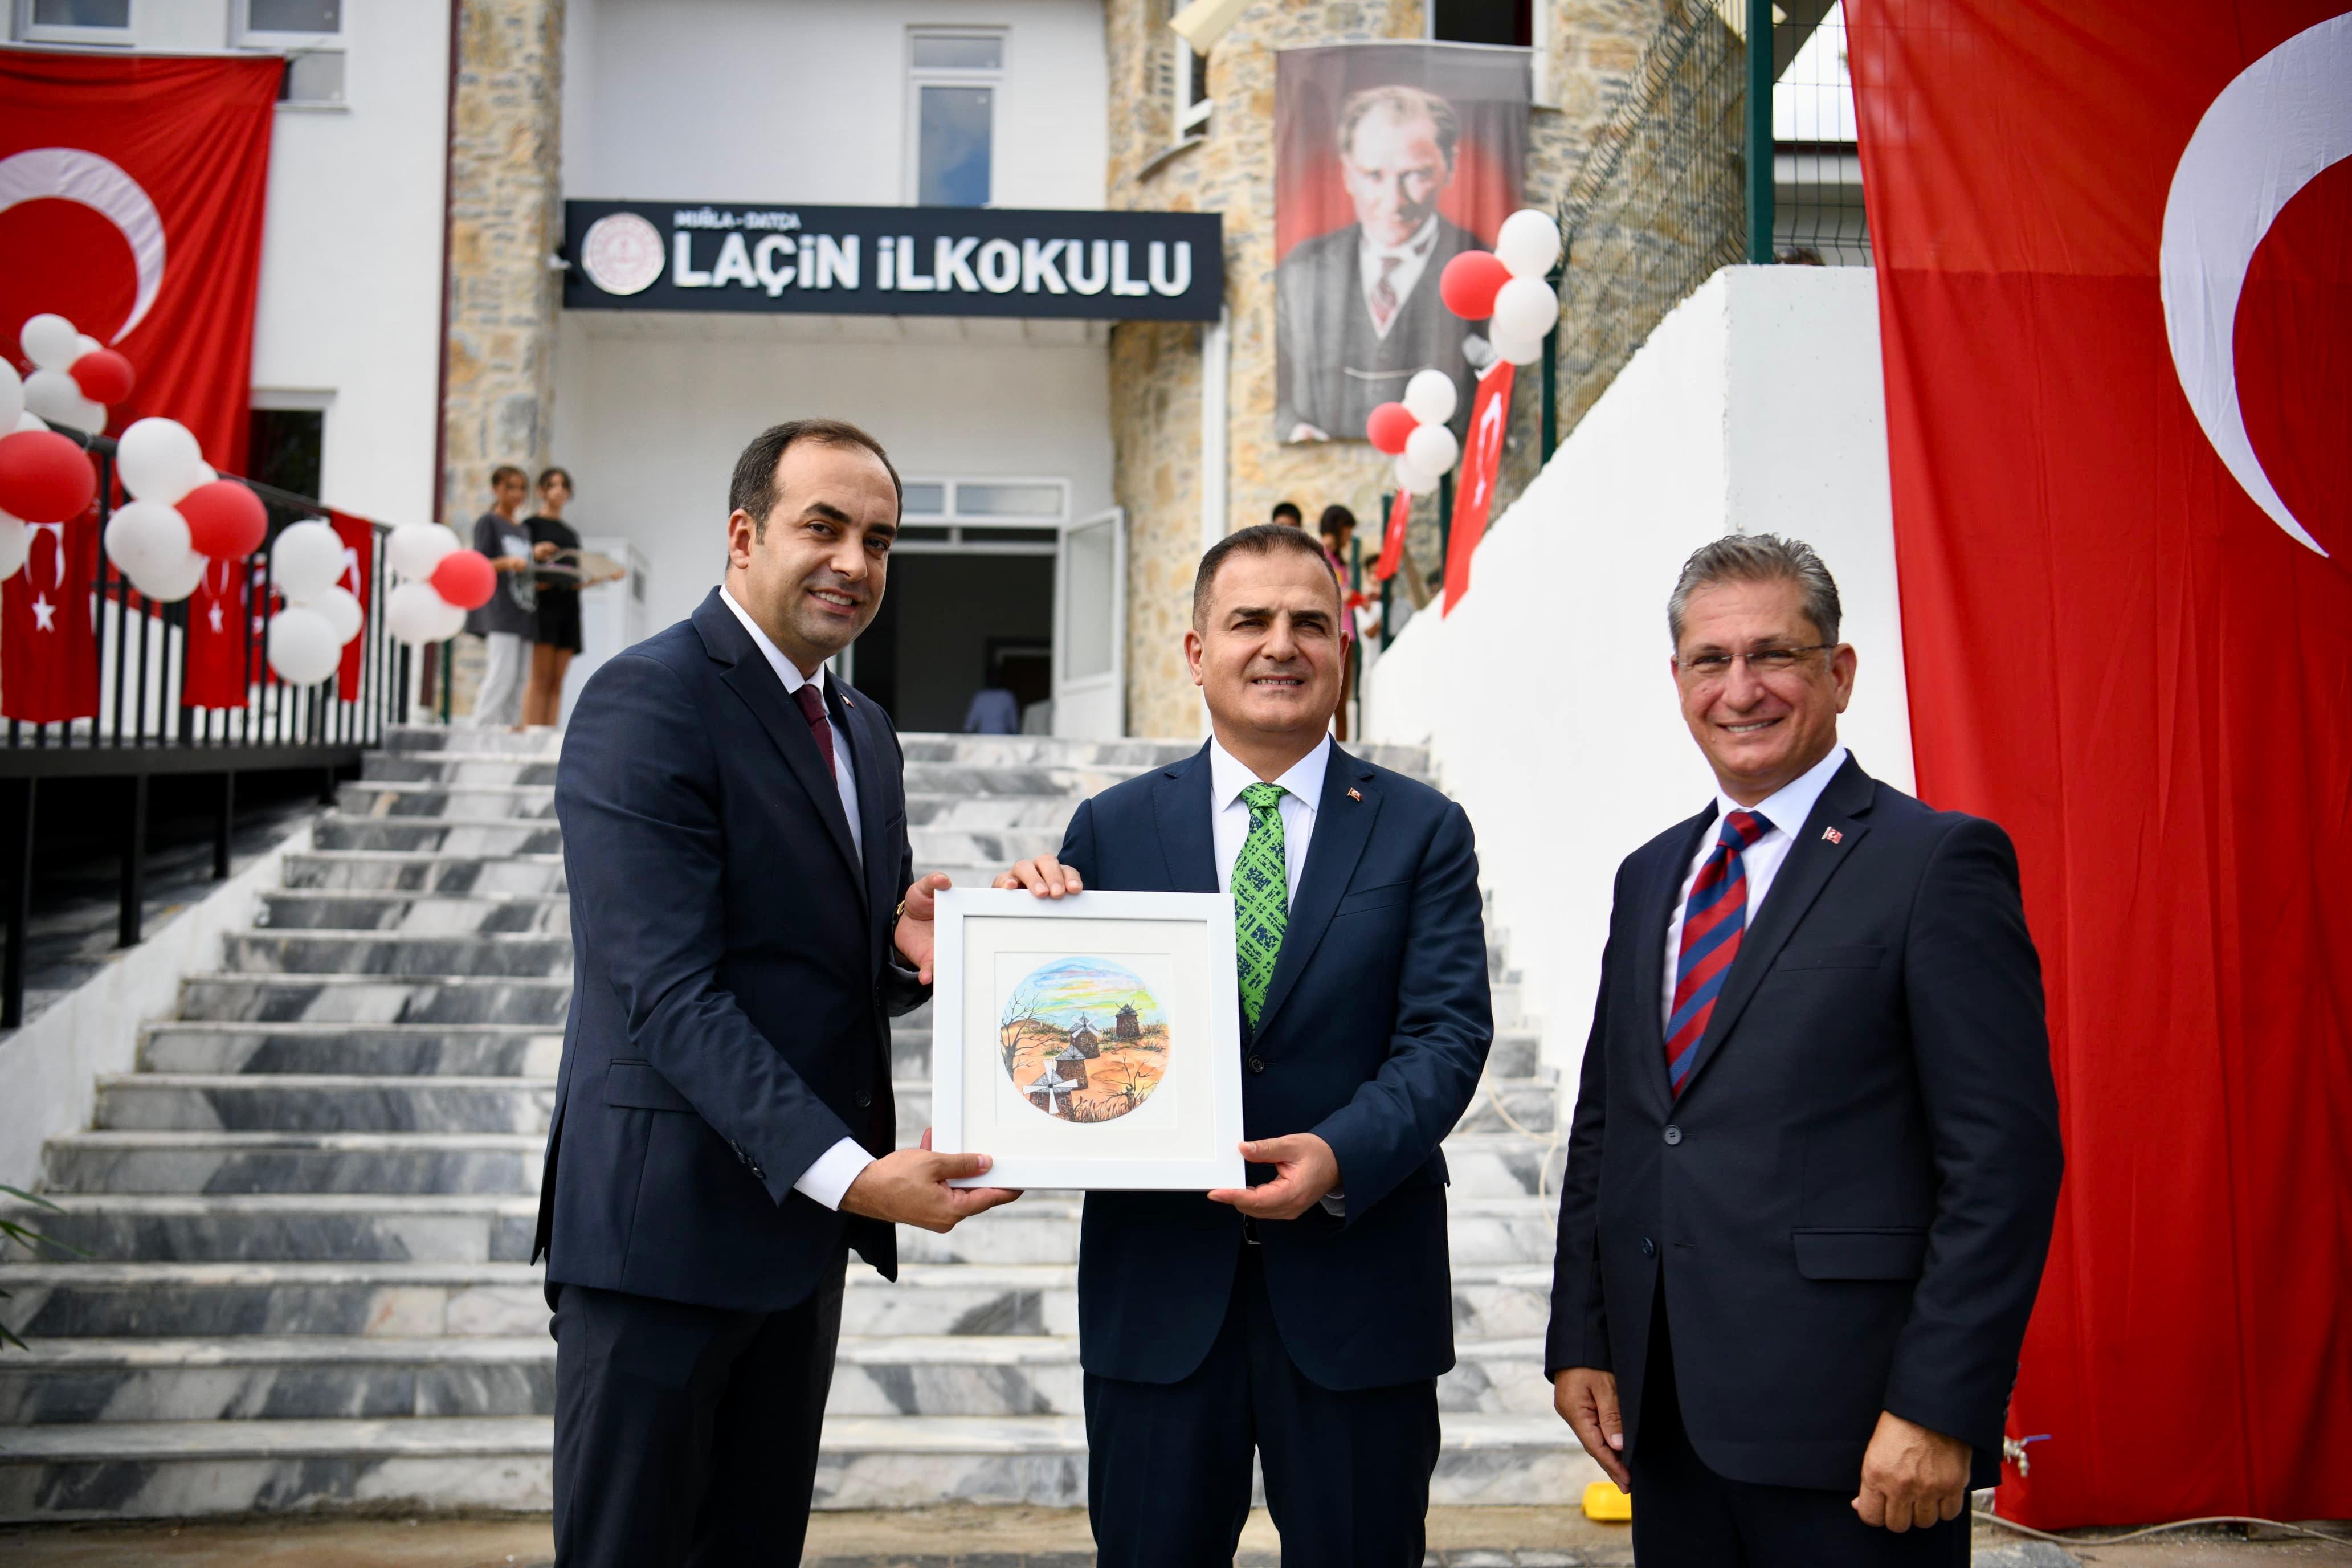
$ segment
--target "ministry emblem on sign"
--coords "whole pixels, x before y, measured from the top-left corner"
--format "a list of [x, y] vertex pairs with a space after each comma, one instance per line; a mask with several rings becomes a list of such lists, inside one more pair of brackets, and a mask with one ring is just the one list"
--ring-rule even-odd
[[583, 237], [579, 261], [592, 282], [607, 294], [626, 296], [643, 291], [660, 279], [666, 263], [665, 248], [661, 235], [649, 221], [635, 213], [611, 213], [593, 223]]

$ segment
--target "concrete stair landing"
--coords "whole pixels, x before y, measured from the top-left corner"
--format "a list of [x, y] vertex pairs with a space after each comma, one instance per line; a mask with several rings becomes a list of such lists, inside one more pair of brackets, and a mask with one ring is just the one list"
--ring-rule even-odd
[[[20, 1216], [89, 1257], [0, 1263], [0, 1315], [32, 1348], [0, 1352], [0, 1521], [141, 1518], [363, 1506], [547, 1509], [554, 1358], [539, 1272], [526, 1262], [571, 984], [570, 929], [549, 740], [419, 727], [396, 731], [260, 901], [256, 925], [225, 939], [216, 969], [186, 978], [177, 1016], [143, 1027], [138, 1071], [99, 1080], [93, 1128], [49, 1143], [44, 1193], [60, 1210]], [[900, 1283], [852, 1268], [816, 1499], [822, 1508], [897, 1508], [950, 1501], [1083, 1504], [1086, 1466], [1076, 1327], [1076, 1194], [1039, 1192], [941, 1237], [903, 1230]], [[1445, 1438], [1434, 1491], [1440, 1503], [1568, 1503], [1597, 1475], [1551, 1411], [1540, 1366], [1563, 1110], [1497, 943], [1492, 957], [1499, 1031], [1482, 1090], [1447, 1144], [1458, 1365], [1439, 1384]], [[1078, 799], [1192, 751], [1191, 743], [908, 735], [908, 816], [918, 867], [979, 886], [1013, 858], [1053, 847]], [[929, 1119], [929, 1009], [895, 1026], [892, 1066], [907, 1142]], [[1381, 747], [1373, 760], [1420, 775], [1419, 752]]]

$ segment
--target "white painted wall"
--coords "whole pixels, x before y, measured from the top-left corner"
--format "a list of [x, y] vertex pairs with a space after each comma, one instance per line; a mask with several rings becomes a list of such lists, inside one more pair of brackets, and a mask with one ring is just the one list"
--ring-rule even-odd
[[1866, 268], [1740, 268], [1721, 271], [1664, 321], [1476, 552], [1471, 589], [1453, 616], [1418, 615], [1366, 679], [1365, 727], [1369, 740], [1430, 743], [1444, 784], [1469, 810], [1512, 963], [1525, 973], [1528, 1011], [1543, 1023], [1545, 1058], [1574, 1076], [1589, 1027], [1615, 871], [1625, 854], [1708, 802], [1713, 779], [1680, 719], [1668, 666], [1664, 603], [1685, 557], [1726, 531], [1788, 532], [1814, 544], [1835, 576], [1861, 668], [1841, 735], [1874, 775], [1906, 790], [1914, 780], [1895, 583], [1874, 274]]
[[908, 125], [907, 33], [909, 26], [1007, 28], [1006, 72], [996, 100], [993, 205], [1092, 210], [1104, 205], [1107, 167], [1107, 64], [1100, 0], [570, 0], [565, 47], [563, 189], [570, 197], [895, 205], [910, 198], [905, 188]]
[[625, 536], [648, 561], [647, 627], [656, 631], [688, 615], [722, 575], [728, 483], [739, 451], [764, 426], [816, 415], [850, 420], [877, 435], [903, 473], [959, 477], [1055, 477], [1071, 480], [1071, 517], [1084, 518], [1111, 504], [1108, 353], [1070, 322], [1037, 325], [1066, 342], [1023, 342], [1021, 323], [924, 320], [895, 320], [580, 313], [566, 317], [559, 344], [553, 459], [575, 473], [579, 499], [568, 516], [584, 534]]

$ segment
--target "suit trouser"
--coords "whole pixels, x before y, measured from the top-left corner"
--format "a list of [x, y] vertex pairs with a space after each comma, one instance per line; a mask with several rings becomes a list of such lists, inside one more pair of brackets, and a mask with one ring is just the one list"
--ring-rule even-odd
[[1965, 1568], [1969, 1560], [1971, 1527], [1965, 1510], [1956, 1521], [1898, 1533], [1864, 1524], [1850, 1505], [1860, 1484], [1832, 1491], [1743, 1482], [1721, 1476], [1707, 1466], [1692, 1446], [1681, 1415], [1661, 1279], [1654, 1313], [1637, 1441], [1630, 1463], [1634, 1503], [1633, 1532], [1638, 1568]]
[[477, 729], [512, 728], [520, 722], [522, 700], [529, 674], [530, 638], [519, 633], [490, 633], [486, 635], [486, 662], [469, 724]]
[[797, 1565], [805, 1531], [842, 1310], [845, 1254], [835, 1258], [808, 1301], [781, 1313], [738, 1312], [566, 1284], [556, 1288], [553, 1332], [558, 1347], [553, 1480], [557, 1568], [746, 1568]]
[[1344, 1394], [1322, 1388], [1303, 1375], [1285, 1351], [1266, 1292], [1260, 1247], [1244, 1246], [1225, 1321], [1202, 1365], [1179, 1384], [1153, 1384], [1087, 1374], [1084, 1394], [1089, 1453], [1088, 1504], [1101, 1568], [1229, 1568], [1250, 1508], [1254, 1447], [1263, 1468], [1266, 1502], [1281, 1539], [1284, 1568], [1420, 1568], [1428, 1492], [1440, 1442], [1434, 1379]]

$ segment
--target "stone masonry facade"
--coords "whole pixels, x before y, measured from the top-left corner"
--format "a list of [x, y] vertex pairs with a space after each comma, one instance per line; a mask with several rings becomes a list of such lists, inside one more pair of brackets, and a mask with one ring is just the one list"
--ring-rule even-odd
[[[1265, 520], [1276, 500], [1295, 500], [1311, 522], [1323, 505], [1338, 501], [1357, 512], [1360, 539], [1375, 547], [1388, 463], [1361, 441], [1286, 446], [1275, 441], [1274, 124], [1276, 52], [1283, 47], [1425, 36], [1423, 0], [1255, 0], [1211, 51], [1207, 81], [1214, 104], [1209, 134], [1177, 150], [1171, 85], [1182, 51], [1167, 26], [1171, 0], [1105, 0], [1110, 87], [1108, 205], [1115, 208], [1222, 212], [1230, 349], [1225, 514], [1229, 529]], [[1129, 322], [1113, 330], [1111, 374], [1117, 498], [1129, 516], [1128, 731], [1185, 736], [1199, 731], [1199, 705], [1181, 658], [1191, 580], [1202, 544], [1200, 330]], [[1546, 84], [1529, 126], [1527, 203], [1551, 208], [1596, 128], [1604, 121], [1668, 0], [1541, 0], [1549, 9]], [[1515, 397], [1509, 494], [1535, 468], [1538, 382], [1530, 365]], [[1425, 572], [1440, 566], [1434, 498], [1417, 505], [1412, 548]]]
[[[548, 459], [561, 275], [549, 264], [562, 240], [560, 148], [564, 0], [463, 0], [450, 170], [451, 215], [441, 516], [465, 538], [489, 500], [488, 474], [508, 462], [535, 473]], [[456, 711], [470, 711], [483, 650], [478, 638], [459, 638]]]

